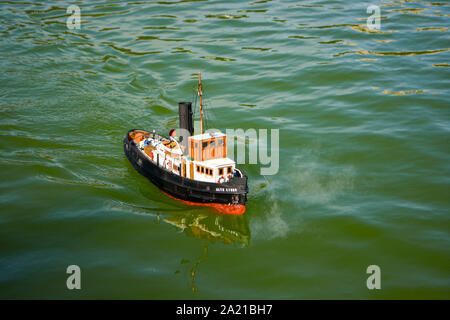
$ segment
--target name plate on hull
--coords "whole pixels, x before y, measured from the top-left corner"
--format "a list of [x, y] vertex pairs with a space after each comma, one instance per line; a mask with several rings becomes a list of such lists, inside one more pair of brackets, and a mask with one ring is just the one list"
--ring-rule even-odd
[[237, 192], [237, 188], [216, 188], [216, 191], [223, 192]]

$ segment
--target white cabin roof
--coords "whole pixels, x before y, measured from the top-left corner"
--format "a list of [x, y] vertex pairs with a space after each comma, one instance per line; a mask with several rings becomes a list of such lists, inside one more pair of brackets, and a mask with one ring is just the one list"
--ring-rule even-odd
[[234, 165], [235, 163], [235, 161], [229, 158], [219, 158], [217, 159], [213, 159], [205, 161], [198, 162], [196, 163], [200, 163], [203, 165], [213, 167], [218, 167]]
[[193, 140], [197, 140], [200, 141], [206, 139], [207, 139], [218, 137], [222, 137], [226, 135], [220, 132], [216, 132], [210, 133], [211, 132], [207, 132], [205, 133], [189, 137], [193, 139]]

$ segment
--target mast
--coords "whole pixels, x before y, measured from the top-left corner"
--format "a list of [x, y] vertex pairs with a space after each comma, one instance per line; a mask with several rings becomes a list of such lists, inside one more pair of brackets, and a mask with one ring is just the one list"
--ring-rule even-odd
[[202, 98], [201, 80], [201, 74], [199, 71], [199, 86], [198, 91], [200, 107], [200, 111], [201, 125], [201, 134], [203, 134], [203, 115]]

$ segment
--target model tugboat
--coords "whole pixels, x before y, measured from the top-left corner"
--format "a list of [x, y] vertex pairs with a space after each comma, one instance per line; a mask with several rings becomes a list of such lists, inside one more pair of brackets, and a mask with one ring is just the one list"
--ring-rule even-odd
[[247, 178], [244, 172], [236, 167], [235, 161], [227, 157], [227, 138], [225, 134], [218, 132], [203, 132], [203, 114], [201, 76], [199, 72], [199, 82], [198, 89], [201, 130], [200, 134], [193, 135], [192, 102], [179, 102], [179, 124], [181, 133], [179, 141], [175, 138], [175, 130], [171, 130], [169, 137], [158, 134], [154, 130], [150, 131], [135, 129], [128, 131], [124, 140], [124, 150], [128, 159], [137, 170], [165, 193], [172, 197], [191, 205], [206, 205], [216, 208], [220, 213], [231, 214], [244, 214], [248, 191]]

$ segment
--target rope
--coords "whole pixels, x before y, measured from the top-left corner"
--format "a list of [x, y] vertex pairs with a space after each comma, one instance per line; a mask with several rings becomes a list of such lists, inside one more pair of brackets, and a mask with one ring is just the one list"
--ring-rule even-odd
[[[204, 83], [206, 81], [202, 81], [202, 99], [204, 127], [204, 129], [208, 128], [208, 124], [209, 112], [207, 112], [207, 108], [209, 104], [206, 102], [209, 101], [208, 94], [207, 96], [206, 91]], [[197, 108], [198, 98], [198, 85], [194, 85], [193, 88], [193, 96], [192, 100], [194, 105], [193, 110], [193, 117], [199, 117], [200, 110], [199, 105]]]

